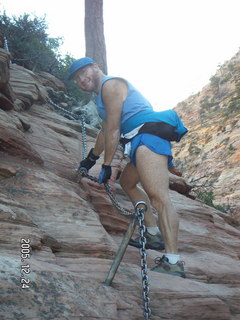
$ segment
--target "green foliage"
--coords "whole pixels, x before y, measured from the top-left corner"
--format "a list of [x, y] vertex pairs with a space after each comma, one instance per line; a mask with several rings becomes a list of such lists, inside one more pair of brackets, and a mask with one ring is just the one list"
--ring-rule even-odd
[[61, 38], [49, 38], [47, 32], [47, 25], [44, 17], [40, 18], [25, 13], [18, 17], [14, 16], [11, 18], [7, 17], [5, 12], [0, 15], [0, 32], [7, 38], [9, 50], [11, 54], [12, 61], [28, 69], [35, 71], [41, 70], [52, 73], [58, 68], [58, 50], [62, 42]]
[[191, 142], [189, 146], [188, 151], [190, 155], [197, 155], [201, 153], [201, 149], [198, 147], [197, 146], [195, 141], [194, 141], [192, 142]]
[[211, 86], [215, 88], [218, 88], [220, 83], [220, 77], [219, 77], [215, 75], [211, 77], [210, 80]]
[[230, 102], [228, 106], [228, 112], [236, 114], [234, 113], [236, 113], [240, 112], [240, 96], [235, 97], [231, 98]]
[[209, 97], [207, 96], [202, 100], [200, 102], [201, 111], [205, 110], [209, 111], [212, 108], [218, 104], [213, 100], [215, 99], [211, 99], [210, 103], [209, 101]]
[[205, 191], [198, 191], [197, 194], [197, 198], [202, 201], [209, 206], [210, 206], [218, 210], [223, 212], [227, 212], [230, 208], [231, 207], [227, 206], [214, 205], [213, 200], [214, 202], [215, 197], [213, 191], [209, 191], [203, 190]]
[[220, 83], [221, 85], [227, 82], [232, 78], [232, 74], [230, 73], [229, 73], [225, 74], [225, 76], [221, 79]]
[[235, 68], [235, 65], [233, 63], [229, 62], [227, 66], [230, 71], [233, 72], [234, 72]]
[[177, 104], [177, 107], [185, 109], [187, 107], [187, 103], [184, 101], [180, 102]]
[[47, 33], [48, 27], [45, 20], [45, 16], [40, 18], [26, 13], [18, 17], [14, 16], [12, 17], [8, 17], [5, 12], [0, 13], [0, 33], [7, 38], [9, 50], [11, 54], [11, 61], [35, 72], [44, 71], [53, 75], [60, 79], [65, 85], [69, 94], [73, 96], [78, 100], [86, 99], [86, 94], [80, 91], [72, 82], [67, 80], [68, 74], [68, 70], [74, 59], [69, 54], [64, 57], [60, 55], [59, 50], [60, 45], [62, 45], [62, 38], [50, 38]]
[[214, 113], [219, 107], [218, 103], [213, 99], [215, 98], [211, 98], [210, 102], [209, 100], [209, 96], [206, 96], [205, 98], [200, 101], [200, 111], [199, 111], [201, 118], [201, 120], [205, 120], [204, 119], [207, 115], [208, 117]]
[[228, 147], [228, 154], [231, 155], [235, 153], [236, 149], [231, 143]]
[[197, 198], [202, 201], [206, 204], [210, 206], [214, 207], [213, 201], [215, 197], [213, 191], [198, 191], [197, 194]]

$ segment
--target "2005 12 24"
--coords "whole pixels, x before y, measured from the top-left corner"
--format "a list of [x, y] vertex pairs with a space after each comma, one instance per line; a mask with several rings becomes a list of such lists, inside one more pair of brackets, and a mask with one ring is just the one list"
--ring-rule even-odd
[[30, 280], [27, 276], [31, 271], [28, 261], [24, 261], [30, 259], [31, 255], [31, 252], [30, 239], [26, 239], [22, 238], [20, 242], [21, 244], [21, 276], [20, 280], [22, 289], [28, 289], [30, 284]]

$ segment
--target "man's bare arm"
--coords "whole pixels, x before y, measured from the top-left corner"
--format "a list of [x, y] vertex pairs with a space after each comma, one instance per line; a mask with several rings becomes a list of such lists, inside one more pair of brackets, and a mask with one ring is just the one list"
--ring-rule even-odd
[[93, 151], [94, 155], [99, 156], [100, 156], [104, 149], [104, 128], [105, 124], [103, 122], [102, 126], [101, 130], [100, 130], [96, 139], [95, 145]]
[[123, 80], [119, 79], [111, 79], [106, 82], [103, 87], [102, 97], [106, 108], [106, 119], [104, 131], [105, 152], [104, 155], [104, 165], [111, 165], [112, 160], [117, 148], [119, 142], [120, 134], [120, 125], [123, 102], [126, 98], [128, 90], [127, 84]]

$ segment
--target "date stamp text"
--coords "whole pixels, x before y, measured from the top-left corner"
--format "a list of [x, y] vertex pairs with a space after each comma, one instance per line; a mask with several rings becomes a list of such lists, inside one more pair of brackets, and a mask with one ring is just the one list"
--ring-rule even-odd
[[28, 278], [28, 274], [30, 274], [31, 270], [29, 262], [29, 260], [31, 256], [31, 252], [30, 239], [27, 239], [21, 238], [20, 242], [21, 250], [21, 276], [20, 281], [22, 290], [23, 289], [28, 289], [30, 286], [30, 279]]

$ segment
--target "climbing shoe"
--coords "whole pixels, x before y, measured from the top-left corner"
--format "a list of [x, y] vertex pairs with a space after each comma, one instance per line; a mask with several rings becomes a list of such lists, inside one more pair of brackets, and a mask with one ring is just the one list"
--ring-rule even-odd
[[175, 264], [171, 264], [166, 256], [163, 255], [162, 257], [159, 257], [155, 259], [156, 266], [149, 270], [161, 273], [169, 274], [170, 275], [179, 276], [183, 278], [187, 278], [186, 277], [184, 269], [184, 263], [181, 261], [180, 261]]
[[[161, 234], [159, 233], [155, 235], [150, 234], [147, 230], [144, 232], [144, 236], [146, 239], [146, 243], [145, 247], [146, 249], [159, 250], [163, 250], [164, 248], [164, 243]], [[129, 245], [133, 246], [137, 248], [141, 248], [140, 239], [140, 237], [135, 238], [137, 239], [131, 239], [130, 238]]]

